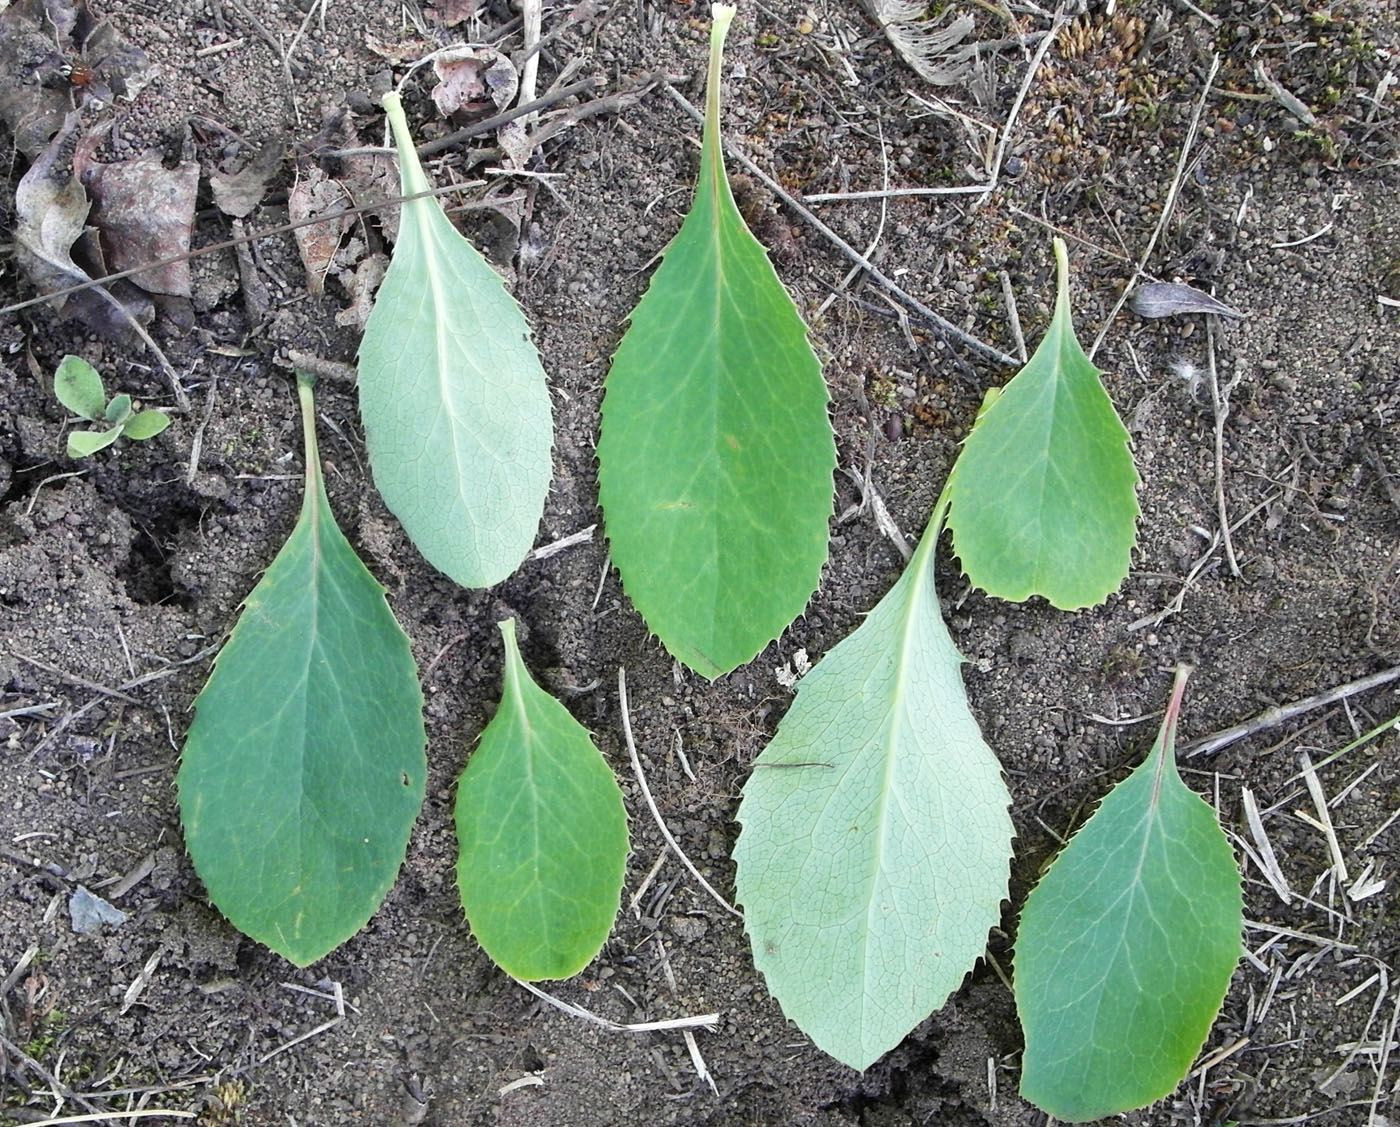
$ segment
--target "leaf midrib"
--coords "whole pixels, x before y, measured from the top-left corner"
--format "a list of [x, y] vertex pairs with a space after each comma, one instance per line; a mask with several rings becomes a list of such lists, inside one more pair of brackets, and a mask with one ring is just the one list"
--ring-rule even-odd
[[[439, 209], [435, 215], [430, 209], [438, 207], [433, 201], [424, 199], [411, 202], [414, 212], [414, 223], [423, 256], [424, 270], [429, 280], [429, 293], [432, 307], [436, 360], [436, 380], [440, 400], [453, 436], [448, 445], [451, 450], [458, 495], [465, 501], [465, 477], [460, 446], [456, 439], [457, 417], [447, 376], [448, 350], [446, 328], [448, 318], [442, 314], [448, 303], [442, 291], [442, 268], [439, 262], [436, 225], [438, 215], [445, 224], [446, 216]], [[471, 530], [474, 540], [477, 531], [474, 526]], [[470, 290], [464, 286], [464, 295], [469, 294]]]
[[[872, 917], [877, 902], [876, 887], [884, 868], [889, 824], [888, 809], [895, 763], [899, 752], [899, 719], [902, 715], [908, 678], [909, 654], [912, 649], [918, 615], [926, 597], [923, 589], [927, 563], [931, 553], [915, 560], [916, 571], [908, 576], [911, 586], [895, 649], [895, 667], [891, 697], [886, 724], [886, 751], [877, 810], [877, 846], [874, 859], [874, 869], [868, 883], [869, 892], [866, 907], [865, 927], [860, 938], [862, 977], [859, 1028], [863, 1031], [867, 1026], [867, 1003], [872, 999], [867, 984], [871, 977], [869, 969], [869, 940], [875, 929], [875, 923]], [[925, 535], [936, 537], [932, 521]]]

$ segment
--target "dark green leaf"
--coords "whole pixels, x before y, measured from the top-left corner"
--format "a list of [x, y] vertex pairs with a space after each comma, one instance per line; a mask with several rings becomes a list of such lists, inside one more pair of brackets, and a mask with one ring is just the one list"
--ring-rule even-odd
[[827, 552], [835, 447], [826, 411], [827, 391], [803, 323], [762, 248], [743, 223], [725, 174], [720, 143], [720, 53], [733, 8], [714, 6], [708, 100], [698, 184], [692, 208], [635, 311], [607, 378], [599, 443], [599, 492], [614, 560], [631, 601], [671, 654], [711, 679], [749, 660], [799, 615], [816, 587]]
[[1027, 899], [1016, 940], [1015, 993], [1026, 1042], [1022, 1066], [1022, 1095], [1058, 1119], [1079, 1123], [1144, 1106], [1170, 1093], [1187, 1074], [1220, 1008], [1241, 951], [1242, 901], [1240, 874], [1214, 810], [1183, 783], [1175, 765], [1175, 732], [1187, 671], [1180, 670], [1160, 735], [1146, 761], [1109, 793], [1095, 814], [1074, 836]]
[[307, 479], [301, 514], [293, 532], [254, 590], [197, 703], [177, 779], [187, 846], [213, 903], [241, 930], [302, 966], [331, 951], [362, 928], [388, 892], [403, 859], [408, 836], [424, 796], [426, 764], [421, 695], [408, 642], [385, 601], [383, 590], [365, 568], [334, 522], [320, 472], [309, 381], [298, 385], [302, 405]]

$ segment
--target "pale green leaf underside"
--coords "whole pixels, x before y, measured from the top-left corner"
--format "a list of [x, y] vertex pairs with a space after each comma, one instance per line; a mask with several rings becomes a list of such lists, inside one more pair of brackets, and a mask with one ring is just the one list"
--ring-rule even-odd
[[1063, 244], [1055, 240], [1061, 270], [1055, 312], [1049, 330], [1029, 362], [980, 414], [948, 481], [949, 522], [955, 551], [969, 580], [992, 595], [1014, 602], [1038, 593], [1063, 610], [1099, 604], [1119, 586], [1129, 569], [1138, 513], [1136, 474], [1126, 432], [1072, 328]]
[[[627, 593], [651, 629], [674, 656], [704, 676], [716, 677], [751, 659], [801, 612], [818, 583], [826, 556], [835, 452], [824, 381], [801, 319], [760, 244], [752, 237], [733, 201], [719, 150], [717, 92], [711, 95], [696, 196], [690, 212], [636, 309], [607, 376], [598, 449], [600, 498], [614, 561]], [[718, 43], [714, 44], [711, 90], [718, 89]]]
[[105, 390], [99, 373], [87, 362], [80, 357], [71, 354], [64, 357], [55, 372], [54, 383], [55, 396], [64, 407], [83, 418], [95, 421], [103, 421], [106, 404]]
[[1015, 958], [1016, 1001], [1025, 1036], [1022, 1095], [1058, 1119], [1080, 1123], [1146, 1105], [1170, 1093], [1183, 1079], [1203, 1045], [1241, 953], [1242, 900], [1239, 874], [1229, 845], [1210, 806], [1182, 783], [1174, 764], [1174, 741], [1167, 731], [1141, 766], [1109, 793], [1096, 813], [1069, 842], [1027, 900], [1018, 931]]
[[119, 438], [123, 430], [119, 425], [102, 432], [86, 431], [71, 431], [67, 439], [67, 453], [70, 458], [77, 459], [89, 456], [111, 445]]
[[584, 968], [602, 948], [618, 911], [628, 849], [627, 823], [621, 791], [612, 772], [578, 721], [529, 677], [516, 645], [513, 619], [500, 623], [505, 642], [506, 668], [502, 703], [469, 761], [459, 785], [456, 812], [459, 843], [458, 880], [464, 911], [481, 946], [504, 971], [523, 980], [568, 978]]
[[938, 513], [905, 573], [853, 634], [833, 648], [799, 684], [795, 700], [745, 786], [738, 817], [742, 827], [735, 850], [737, 895], [743, 907], [756, 964], [785, 1012], [820, 1048], [853, 1068], [864, 1069], [895, 1045], [957, 988], [983, 950], [1006, 893], [1012, 834], [1008, 794], [998, 763], [969, 710], [960, 671], [961, 660], [944, 625], [929, 566], [942, 517]]
[[[312, 444], [307, 461], [308, 485], [300, 517], [290, 537], [251, 594], [198, 699], [177, 779], [187, 846], [212, 901], [240, 930], [302, 966], [317, 960], [361, 929], [387, 894], [405, 854], [409, 831], [424, 798], [426, 766], [422, 700], [409, 643], [387, 605], [384, 594], [334, 523]], [[309, 391], [302, 408], [310, 417]]]
[[132, 439], [142, 440], [151, 438], [163, 432], [170, 424], [170, 417], [162, 412], [154, 410], [146, 410], [131, 416], [122, 428], [123, 435]]
[[[552, 421], [546, 381], [525, 317], [497, 274], [451, 224], [434, 198], [404, 202], [397, 244], [358, 351], [360, 404], [375, 483], [390, 508], [427, 561], [465, 587], [486, 587], [506, 578], [517, 568], [534, 543], [551, 475]], [[429, 186], [416, 157], [397, 96], [384, 99], [398, 146], [405, 194], [426, 191]]]

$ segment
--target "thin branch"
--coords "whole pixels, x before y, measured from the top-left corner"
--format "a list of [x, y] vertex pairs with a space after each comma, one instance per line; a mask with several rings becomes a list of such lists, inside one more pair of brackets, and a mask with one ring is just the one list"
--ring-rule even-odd
[[529, 982], [511, 977], [513, 981], [541, 1000], [565, 1013], [589, 1022], [612, 1032], [623, 1033], [635, 1033], [665, 1031], [697, 1027], [714, 1028], [718, 1023], [720, 1014], [716, 1013], [660, 1021], [625, 1024], [614, 1022], [554, 997]]
[[1314, 710], [1388, 684], [1400, 678], [1400, 665], [1344, 684], [1332, 689], [1284, 706], [1272, 708], [1247, 721], [1209, 736], [1191, 742], [1184, 747], [1181, 754], [1186, 758], [1212, 753], [1254, 734], [1274, 728]]
[[642, 769], [630, 722], [630, 709], [626, 688], [625, 667], [618, 666], [618, 690], [625, 741], [636, 777], [646, 803], [656, 823], [663, 838], [694, 878], [725, 911], [741, 920], [744, 916], [710, 885], [680, 847], [666, 825], [651, 793]]
[[[848, 259], [862, 267], [873, 280], [915, 312], [945, 333], [986, 357], [1006, 367], [1017, 367], [1017, 360], [965, 331], [917, 300], [881, 271], [829, 227], [744, 153], [726, 141], [725, 147], [728, 154], [834, 246]], [[702, 126], [705, 118], [689, 101], [667, 82], [662, 88], [680, 108]]]
[[1193, 148], [1206, 102], [1220, 66], [1220, 55], [1213, 56], [1210, 69], [1195, 107], [1187, 135], [1180, 151], [1173, 180], [1157, 224], [1141, 257], [1130, 278], [1101, 328], [1088, 352], [1089, 360], [1093, 360], [1115, 319], [1142, 276], [1171, 215], [1183, 180], [1188, 159]]

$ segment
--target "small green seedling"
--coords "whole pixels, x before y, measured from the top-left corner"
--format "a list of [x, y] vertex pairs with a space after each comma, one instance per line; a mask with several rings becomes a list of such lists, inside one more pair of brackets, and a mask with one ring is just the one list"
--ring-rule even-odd
[[132, 396], [122, 393], [107, 401], [101, 377], [93, 367], [77, 355], [68, 355], [61, 361], [54, 378], [55, 396], [63, 406], [83, 418], [107, 427], [100, 431], [76, 430], [68, 434], [67, 455], [74, 459], [87, 457], [111, 445], [123, 436], [137, 441], [152, 438], [167, 428], [171, 419], [159, 410], [134, 411]]

